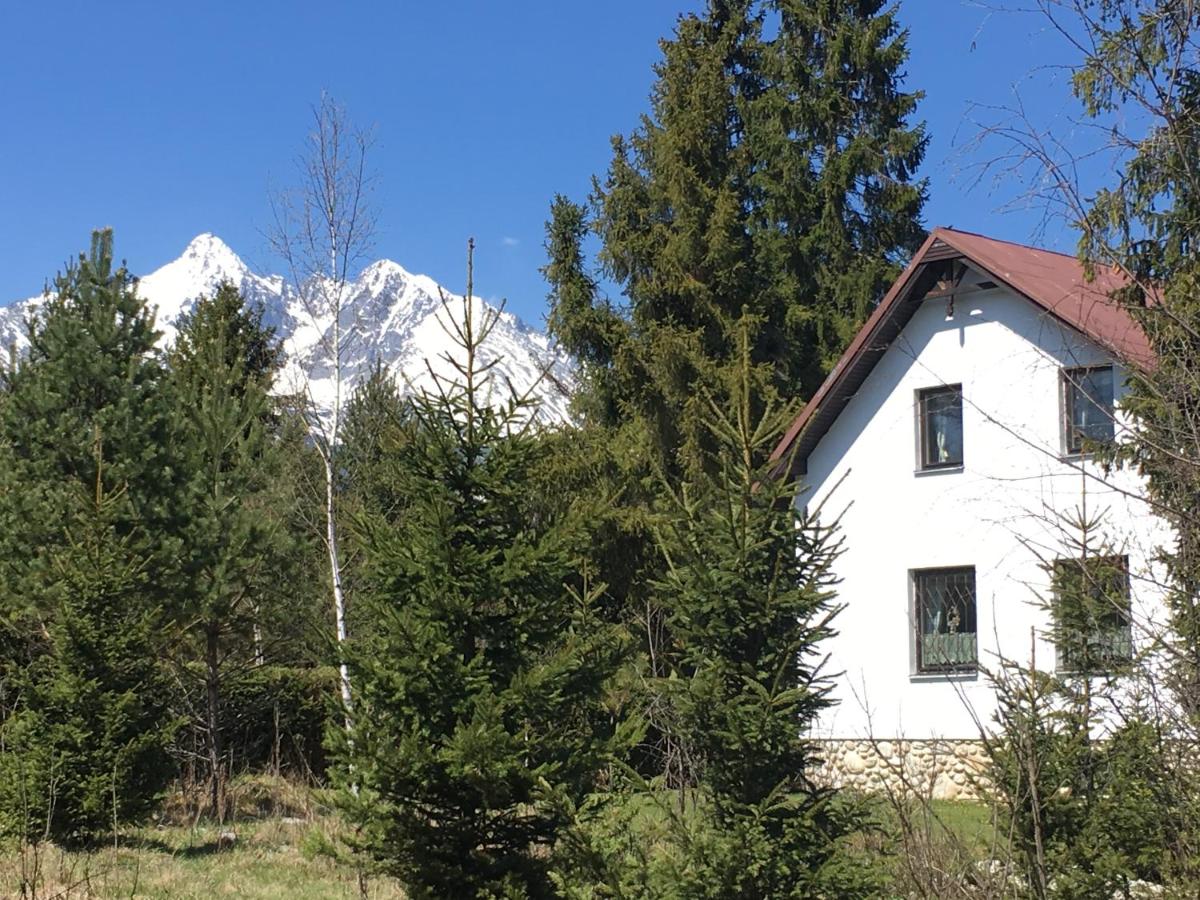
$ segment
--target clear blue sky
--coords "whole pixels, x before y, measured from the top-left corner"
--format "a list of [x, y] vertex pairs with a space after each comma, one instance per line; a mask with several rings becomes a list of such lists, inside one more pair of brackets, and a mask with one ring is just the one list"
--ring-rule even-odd
[[[363, 124], [376, 127], [375, 165], [381, 178], [378, 253], [460, 291], [466, 236], [477, 237], [477, 288], [485, 297], [506, 297], [512, 310], [539, 325], [545, 308], [543, 225], [554, 193], [585, 197], [591, 176], [607, 167], [610, 135], [632, 130], [646, 106], [660, 37], [670, 33], [678, 13], [701, 6], [694, 0], [487, 0], [318, 3], [305, 0], [211, 0], [205, 3], [117, 0], [103, 4], [58, 0], [52, 3], [0, 3], [0, 124], [0, 303], [34, 295], [67, 257], [84, 248], [91, 227], [114, 225], [118, 251], [136, 272], [147, 272], [176, 257], [193, 235], [216, 232], [253, 265], [272, 268], [263, 237], [269, 184], [286, 182], [310, 120], [310, 106], [326, 88]], [[931, 183], [925, 221], [1073, 249], [1072, 237], [1055, 229], [1039, 234], [1040, 210], [998, 211], [1019, 192], [1013, 183], [968, 189], [979, 153], [971, 151], [971, 103], [1010, 103], [1014, 83], [1042, 121], [1073, 112], [1062, 77], [1039, 67], [1045, 59], [1063, 58], [1062, 46], [1034, 16], [995, 12], [975, 0], [907, 0], [900, 9], [912, 43], [907, 85], [928, 94], [920, 112], [933, 135], [924, 170]]]

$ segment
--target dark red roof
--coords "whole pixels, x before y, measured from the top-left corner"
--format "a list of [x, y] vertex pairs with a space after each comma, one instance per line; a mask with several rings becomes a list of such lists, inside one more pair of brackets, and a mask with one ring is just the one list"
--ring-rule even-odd
[[1081, 262], [1072, 256], [941, 227], [934, 229], [878, 306], [776, 448], [771, 458], [777, 461], [794, 452], [793, 460], [802, 467], [811, 452], [920, 304], [903, 302], [916, 292], [919, 297], [931, 286], [932, 263], [959, 258], [1023, 296], [1111, 352], [1122, 361], [1141, 368], [1153, 366], [1153, 352], [1143, 331], [1128, 313], [1110, 298], [1111, 292], [1127, 283], [1122, 275], [1113, 269], [1097, 269], [1092, 280], [1087, 280]]

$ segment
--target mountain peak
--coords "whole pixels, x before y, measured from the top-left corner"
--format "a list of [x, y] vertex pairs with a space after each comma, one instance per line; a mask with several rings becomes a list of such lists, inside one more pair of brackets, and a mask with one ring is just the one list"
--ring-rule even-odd
[[[255, 274], [225, 242], [209, 231], [193, 237], [179, 257], [138, 280], [138, 292], [156, 312], [156, 322], [165, 345], [174, 340], [179, 319], [193, 309], [199, 296], [211, 296], [223, 280], [234, 283], [247, 300], [264, 308], [264, 320], [277, 330], [289, 362], [280, 377], [280, 391], [305, 391], [319, 411], [328, 412], [336, 396], [326, 333], [332, 322], [306, 308], [280, 275]], [[411, 273], [393, 260], [382, 259], [365, 267], [347, 287], [347, 320], [356, 323], [355, 339], [342, 360], [343, 383], [336, 387], [345, 398], [378, 360], [388, 367], [404, 391], [436, 388], [433, 371], [451, 378], [455, 374], [447, 357], [459, 352], [439, 320], [439, 297], [449, 297], [430, 276]], [[535, 390], [544, 403], [541, 414], [549, 421], [564, 421], [569, 415], [566, 397], [557, 386], [573, 383], [570, 360], [549, 349], [546, 339], [508, 315], [499, 321], [488, 340], [487, 358], [496, 361], [497, 384], [510, 383], [518, 390]], [[0, 310], [0, 353], [8, 344], [25, 347], [23, 322], [27, 310], [41, 301], [37, 298]], [[541, 373], [548, 365], [554, 369], [555, 377], [542, 383]]]
[[399, 264], [391, 260], [384, 258], [371, 263], [363, 269], [359, 277], [361, 279], [368, 279], [393, 275], [399, 275], [406, 278], [412, 275]]
[[216, 234], [206, 232], [198, 235], [190, 241], [180, 259], [185, 260], [199, 260], [211, 262], [215, 268], [239, 270], [245, 269], [245, 265], [237, 254], [223, 241]]

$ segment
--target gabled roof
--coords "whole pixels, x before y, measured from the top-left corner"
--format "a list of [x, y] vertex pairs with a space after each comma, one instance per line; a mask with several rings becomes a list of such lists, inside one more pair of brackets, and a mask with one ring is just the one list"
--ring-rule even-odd
[[1145, 334], [1125, 309], [1109, 298], [1112, 292], [1127, 283], [1121, 274], [1112, 269], [1097, 269], [1093, 280], [1087, 281], [1082, 265], [1076, 257], [941, 227], [933, 230], [782, 439], [771, 457], [776, 461], [790, 455], [803, 470], [807, 458], [920, 305], [920, 300], [945, 275], [947, 263], [959, 260], [1035, 303], [1050, 315], [1112, 352], [1117, 359], [1141, 368], [1153, 367], [1153, 353]]

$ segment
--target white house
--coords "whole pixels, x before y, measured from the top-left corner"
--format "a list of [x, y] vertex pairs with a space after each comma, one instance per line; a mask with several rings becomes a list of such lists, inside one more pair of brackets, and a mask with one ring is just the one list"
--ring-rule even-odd
[[1151, 623], [1162, 618], [1153, 551], [1167, 541], [1167, 532], [1141, 499], [1139, 476], [1125, 470], [1107, 474], [1083, 452], [1089, 438], [1121, 437], [1123, 422], [1112, 412], [1123, 391], [1126, 366], [1152, 364], [1148, 341], [1132, 319], [1107, 296], [1119, 281], [1107, 272], [1089, 284], [1075, 258], [941, 227], [932, 233], [787, 434], [776, 455], [792, 454], [806, 487], [798, 502], [840, 524], [846, 550], [837, 563], [842, 611], [835, 621], [839, 634], [827, 644], [839, 703], [821, 721], [814, 736], [853, 743], [869, 736], [886, 741], [972, 740], [992, 715], [995, 698], [981, 669], [995, 666], [1001, 656], [1048, 668], [1068, 666], [1048, 632], [1049, 567], [1073, 555], [1071, 527], [1062, 518], [1085, 503], [1090, 517], [1100, 513], [1105, 553], [1127, 570], [1129, 608], [1110, 621], [1112, 652], [1126, 655]]

